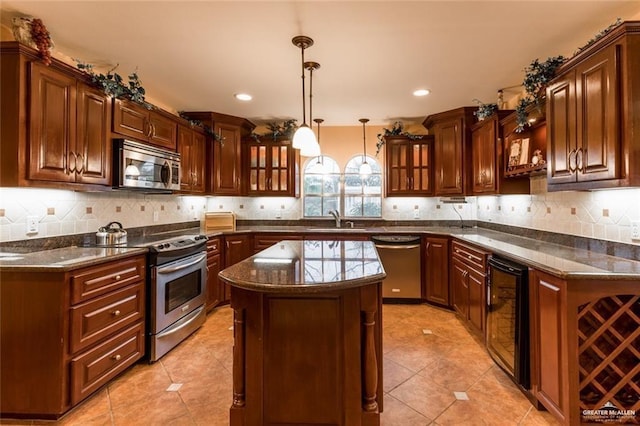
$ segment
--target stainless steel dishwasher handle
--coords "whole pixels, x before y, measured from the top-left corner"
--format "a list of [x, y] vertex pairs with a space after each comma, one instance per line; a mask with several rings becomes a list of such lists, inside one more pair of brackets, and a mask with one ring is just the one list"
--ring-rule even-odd
[[388, 249], [396, 250], [403, 249], [413, 249], [420, 248], [420, 244], [410, 245], [381, 245], [375, 244], [375, 248]]

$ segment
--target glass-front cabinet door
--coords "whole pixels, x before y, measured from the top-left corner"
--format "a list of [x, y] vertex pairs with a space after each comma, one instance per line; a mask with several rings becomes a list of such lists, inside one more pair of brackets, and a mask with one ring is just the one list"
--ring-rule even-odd
[[248, 190], [248, 195], [260, 195], [295, 196], [296, 177], [295, 172], [295, 165], [297, 158], [290, 141], [276, 141], [262, 142], [253, 138], [245, 143], [248, 154], [246, 158], [248, 178], [249, 185]]

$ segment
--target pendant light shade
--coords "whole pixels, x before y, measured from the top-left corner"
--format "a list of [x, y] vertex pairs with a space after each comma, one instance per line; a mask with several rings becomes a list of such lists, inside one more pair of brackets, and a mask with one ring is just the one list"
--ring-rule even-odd
[[312, 129], [306, 124], [306, 117], [305, 82], [305, 69], [308, 64], [314, 64], [311, 70], [311, 80], [312, 78], [312, 70], [319, 68], [319, 64], [315, 63], [305, 63], [304, 58], [304, 50], [313, 45], [313, 39], [305, 36], [297, 36], [292, 39], [292, 43], [296, 46], [301, 49], [302, 79], [303, 123], [299, 127], [294, 134], [292, 142], [293, 148], [302, 150], [299, 153], [304, 156], [314, 155], [319, 155], [319, 146]]
[[363, 150], [364, 154], [363, 157], [363, 161], [359, 169], [359, 173], [363, 178], [368, 176], [372, 174], [372, 169], [370, 165], [367, 161], [366, 150], [366, 136], [365, 125], [370, 119], [363, 118], [358, 120], [363, 124]]

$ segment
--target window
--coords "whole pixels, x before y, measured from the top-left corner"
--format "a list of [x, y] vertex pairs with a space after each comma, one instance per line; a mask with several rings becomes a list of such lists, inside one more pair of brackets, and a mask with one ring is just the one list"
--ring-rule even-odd
[[357, 155], [347, 163], [344, 174], [341, 174], [339, 166], [332, 158], [325, 156], [311, 158], [304, 167], [303, 188], [304, 193], [303, 200], [304, 217], [329, 217], [329, 211], [337, 209], [342, 217], [381, 217], [382, 185], [381, 167], [377, 161], [371, 157], [367, 156], [367, 160], [372, 168], [372, 174], [363, 179], [358, 172], [363, 159], [363, 155]]
[[332, 158], [325, 156], [311, 158], [304, 167], [303, 189], [304, 193], [303, 203], [304, 217], [328, 217], [331, 210], [336, 210], [340, 211], [340, 169], [337, 163]]
[[377, 161], [371, 157], [367, 156], [367, 161], [370, 165], [372, 169], [372, 173], [368, 176], [364, 178], [358, 173], [364, 157], [361, 155], [357, 155], [350, 160], [345, 167], [344, 180], [344, 210], [343, 215], [346, 217], [381, 217], [382, 185], [382, 177], [381, 168]]

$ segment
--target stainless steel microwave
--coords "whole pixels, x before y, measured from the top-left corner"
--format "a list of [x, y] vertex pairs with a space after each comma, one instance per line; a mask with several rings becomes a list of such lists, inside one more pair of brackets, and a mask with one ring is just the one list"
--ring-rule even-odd
[[175, 152], [124, 139], [114, 139], [113, 170], [113, 187], [117, 189], [145, 190], [149, 192], [158, 192], [169, 193], [180, 188], [180, 154]]

